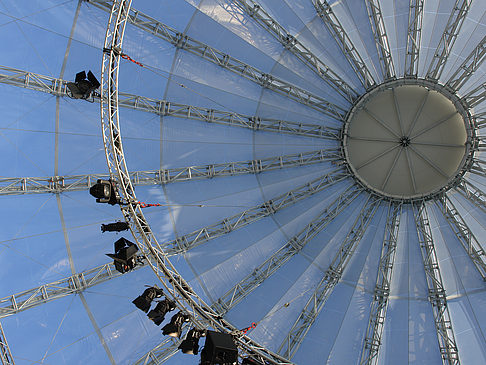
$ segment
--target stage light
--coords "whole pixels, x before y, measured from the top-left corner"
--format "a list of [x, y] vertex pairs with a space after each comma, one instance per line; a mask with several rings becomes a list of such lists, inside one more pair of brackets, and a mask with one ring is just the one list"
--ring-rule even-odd
[[198, 330], [194, 328], [188, 332], [188, 333], [185, 340], [183, 341], [182, 342], [178, 348], [184, 353], [187, 354], [197, 355], [198, 354], [199, 346], [199, 338], [205, 335], [205, 331]]
[[160, 289], [154, 286], [149, 288], [144, 291], [142, 295], [139, 296], [134, 300], [131, 302], [138, 308], [143, 311], [147, 313], [149, 311], [151, 303], [155, 298], [160, 298], [163, 294], [163, 293], [162, 289]]
[[119, 232], [124, 231], [129, 229], [129, 227], [128, 223], [124, 222], [114, 222], [116, 223], [102, 224], [101, 225], [101, 229], [102, 233], [107, 232], [105, 231], [114, 232]]
[[82, 71], [78, 73], [77, 72], [74, 83], [70, 82], [67, 83], [67, 86], [70, 91], [73, 98], [80, 99], [88, 99], [91, 95], [93, 91], [100, 87], [100, 83], [99, 82], [91, 71], [88, 71], [88, 74], [86, 75], [85, 71]]
[[238, 354], [238, 350], [233, 338], [230, 334], [222, 333], [208, 330], [206, 333], [206, 338], [205, 345], [201, 353], [201, 365], [215, 365], [213, 364], [230, 365], [237, 364]]
[[265, 364], [258, 361], [251, 358], [244, 358], [241, 364], [242, 365], [262, 365]]
[[114, 260], [114, 264], [117, 271], [124, 273], [133, 269], [137, 264], [138, 259], [136, 255], [138, 251], [137, 245], [133, 243], [122, 237], [114, 243], [115, 253], [113, 254], [105, 254]]
[[89, 191], [92, 196], [96, 198], [96, 203], [107, 203], [113, 205], [121, 202], [117, 195], [115, 188], [115, 183], [109, 180], [98, 179], [96, 184], [90, 187]]
[[180, 337], [181, 333], [182, 325], [185, 322], [189, 321], [189, 316], [180, 312], [179, 312], [173, 316], [170, 321], [170, 323], [166, 324], [162, 329], [164, 335], [167, 335], [173, 337]]
[[175, 303], [166, 298], [162, 301], [158, 302], [154, 309], [152, 310], [148, 313], [148, 317], [157, 325], [161, 324], [165, 318], [165, 316], [168, 312], [173, 311], [176, 307]]

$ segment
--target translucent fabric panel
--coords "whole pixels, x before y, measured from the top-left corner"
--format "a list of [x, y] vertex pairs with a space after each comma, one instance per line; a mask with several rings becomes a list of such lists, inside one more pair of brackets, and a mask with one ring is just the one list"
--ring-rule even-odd
[[91, 323], [80, 298], [76, 296], [68, 296], [40, 306], [35, 307], [19, 313], [14, 316], [2, 319], [2, 325], [8, 339], [8, 343], [13, 355], [16, 364], [30, 364], [40, 362], [56, 364], [70, 364], [74, 362], [96, 364], [105, 364], [110, 361]]

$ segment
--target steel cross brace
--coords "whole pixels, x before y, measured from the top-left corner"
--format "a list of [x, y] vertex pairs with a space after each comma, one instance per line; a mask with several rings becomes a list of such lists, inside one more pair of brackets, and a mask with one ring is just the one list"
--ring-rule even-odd
[[10, 348], [7, 342], [6, 338], [1, 322], [0, 323], [0, 358], [2, 365], [14, 365], [15, 363], [12, 356]]
[[365, 89], [369, 89], [376, 84], [369, 70], [347, 34], [329, 4], [326, 0], [312, 0], [312, 1], [317, 13], [322, 19], [331, 34], [334, 38], [353, 69], [354, 69]]
[[435, 52], [431, 63], [430, 63], [426, 78], [436, 80], [440, 78], [442, 71], [459, 32], [463, 22], [466, 17], [468, 11], [472, 0], [457, 0], [453, 8], [447, 24]]
[[[176, 47], [196, 55], [227, 70], [237, 74], [249, 80], [299, 103], [306, 105], [327, 115], [339, 121], [343, 121], [346, 113], [346, 110], [324, 99], [290, 83], [266, 73], [235, 58], [223, 52], [196, 40], [157, 20], [135, 9], [130, 9], [128, 20], [131, 24], [149, 33], [170, 43]], [[105, 11], [109, 11], [112, 2], [108, 0], [91, 0], [90, 3]]]
[[377, 363], [379, 350], [381, 345], [381, 339], [385, 321], [394, 262], [396, 250], [402, 205], [401, 203], [396, 204], [390, 203], [388, 208], [388, 212], [379, 264], [377, 277], [368, 325], [361, 355], [360, 365], [371, 365]]
[[467, 199], [479, 208], [486, 214], [486, 195], [482, 191], [469, 181], [462, 179], [460, 183], [455, 187], [456, 191], [457, 191]]
[[351, 86], [347, 84], [344, 80], [327, 66], [295, 37], [292, 35], [281, 25], [260, 5], [253, 0], [232, 0], [232, 2], [238, 6], [265, 29], [287, 49], [345, 98], [348, 102], [352, 103], [356, 100], [358, 96]]
[[432, 306], [437, 334], [439, 348], [442, 358], [444, 364], [452, 365], [456, 365], [460, 364], [458, 350], [455, 339], [449, 312], [447, 306], [446, 294], [434, 245], [433, 237], [425, 204], [425, 200], [412, 205], [425, 272], [428, 289], [428, 298]]
[[346, 179], [349, 175], [341, 170], [337, 169], [331, 172], [277, 196], [263, 203], [243, 211], [214, 224], [177, 238], [177, 239], [164, 243], [160, 246], [164, 251], [166, 255], [171, 256], [181, 254], [210, 240], [231, 232], [277, 212], [296, 203], [297, 202], [325, 189], [340, 181]]
[[339, 281], [350, 259], [382, 201], [381, 198], [370, 195], [359, 215], [356, 219], [349, 233], [341, 245], [339, 249], [325, 273], [323, 278], [318, 284], [289, 332], [280, 346], [279, 353], [288, 358], [292, 358], [316, 319], [333, 290]]
[[410, 0], [409, 17], [408, 23], [406, 52], [405, 61], [405, 77], [417, 77], [418, 69], [418, 62], [420, 49], [422, 26], [423, 11], [424, 5], [424, 0]]
[[396, 77], [394, 66], [385, 26], [379, 0], [365, 0], [366, 5], [378, 53], [381, 63], [382, 70], [385, 81]]
[[[246, 115], [233, 112], [172, 102], [167, 100], [156, 99], [127, 93], [119, 92], [118, 99], [118, 106], [125, 108], [156, 114], [162, 116], [170, 116], [244, 128], [254, 130], [289, 134], [335, 140], [340, 140], [340, 129], [316, 124], [290, 121]], [[9, 85], [47, 93], [57, 96], [66, 97], [70, 96], [67, 86], [68, 81], [5, 66], [0, 66], [0, 82]], [[99, 94], [93, 94], [92, 99], [96, 102], [100, 102]]]
[[246, 297], [261, 284], [304, 248], [306, 244], [324, 229], [350, 204], [355, 200], [362, 191], [359, 187], [353, 185], [347, 189], [342, 193], [298, 233], [272, 255], [257, 267], [249, 274], [214, 302], [212, 306], [218, 313], [223, 316], [232, 308]]

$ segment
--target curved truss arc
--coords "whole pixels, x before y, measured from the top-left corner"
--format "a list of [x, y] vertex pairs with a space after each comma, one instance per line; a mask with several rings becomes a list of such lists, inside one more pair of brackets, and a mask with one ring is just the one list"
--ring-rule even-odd
[[111, 178], [118, 185], [118, 192], [123, 200], [120, 208], [131, 230], [135, 241], [151, 267], [165, 289], [165, 293], [174, 299], [178, 308], [191, 315], [191, 321], [197, 328], [206, 328], [210, 327], [220, 331], [233, 334], [240, 351], [263, 361], [269, 361], [274, 364], [289, 364], [289, 361], [259, 345], [239, 331], [228, 322], [220, 317], [193, 292], [177, 271], [161, 248], [145, 219], [131, 183], [123, 152], [123, 148], [119, 137], [120, 133], [118, 106], [118, 76], [120, 57], [125, 26], [128, 19], [132, 0], [115, 0], [111, 9], [109, 22], [105, 39], [102, 67], [101, 98], [101, 119], [105, 151]]

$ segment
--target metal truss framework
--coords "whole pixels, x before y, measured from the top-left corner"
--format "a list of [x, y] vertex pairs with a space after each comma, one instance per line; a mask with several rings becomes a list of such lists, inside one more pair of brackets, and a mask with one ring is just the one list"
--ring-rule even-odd
[[345, 98], [352, 104], [357, 99], [358, 95], [341, 77], [334, 72], [307, 48], [295, 37], [292, 35], [272, 17], [269, 13], [253, 0], [231, 0], [236, 4], [274, 37], [287, 49]]
[[486, 161], [481, 159], [475, 158], [474, 157], [471, 161], [470, 169], [469, 170], [470, 172], [480, 176], [486, 177]]
[[473, 263], [481, 276], [486, 282], [486, 253], [477, 239], [470, 229], [465, 221], [459, 213], [448, 196], [444, 194], [438, 199], [434, 201], [447, 221]]
[[234, 215], [214, 224], [195, 231], [168, 242], [161, 244], [161, 247], [167, 256], [179, 255], [208, 241], [226, 234], [255, 222], [258, 220], [271, 215], [295, 203], [327, 188], [338, 182], [343, 180], [349, 176], [347, 172], [338, 169], [331, 172], [277, 196], [261, 204]]
[[486, 83], [483, 83], [478, 86], [471, 91], [466, 94], [463, 99], [466, 101], [470, 108], [476, 107], [478, 105], [486, 100]]
[[[74, 294], [79, 293], [91, 287], [122, 275], [122, 274], [115, 270], [112, 263], [108, 263], [80, 273], [75, 274], [69, 277], [39, 286], [39, 287], [28, 290], [0, 299], [0, 319], [36, 306], [61, 298]], [[140, 269], [144, 265], [137, 265], [134, 270]]]
[[305, 246], [309, 242], [337, 217], [345, 208], [351, 204], [363, 190], [357, 186], [353, 185], [340, 194], [326, 209], [321, 212], [297, 234], [293, 237], [283, 246], [239, 282], [213, 303], [212, 307], [223, 316], [231, 309], [248, 295], [292, 258], [300, 252]]
[[478, 188], [473, 184], [465, 179], [462, 179], [460, 183], [455, 187], [456, 191], [457, 191], [467, 199], [479, 208], [486, 214], [486, 195]]
[[[257, 131], [264, 131], [298, 135], [302, 136], [336, 140], [339, 140], [339, 129], [316, 124], [296, 122], [245, 115], [229, 111], [224, 111], [178, 103], [125, 93], [119, 93], [118, 103], [120, 107], [152, 113], [163, 116], [170, 116], [232, 126], [245, 128]], [[69, 96], [67, 81], [60, 79], [0, 65], [0, 83], [16, 86], [64, 97]], [[99, 95], [93, 95], [93, 101], [100, 102]]]
[[288, 360], [259, 345], [214, 312], [190, 287], [177, 271], [159, 245], [145, 218], [131, 183], [124, 156], [120, 130], [118, 107], [118, 74], [120, 62], [120, 52], [126, 23], [128, 19], [132, 0], [115, 0], [112, 5], [104, 43], [101, 84], [101, 120], [102, 132], [108, 166], [112, 180], [117, 184], [118, 193], [122, 200], [120, 208], [131, 230], [135, 241], [164, 288], [164, 293], [175, 300], [176, 305], [181, 311], [190, 315], [190, 320], [197, 329], [212, 328], [221, 332], [233, 334], [241, 355], [250, 356], [262, 363], [266, 361], [275, 364], [289, 364]]
[[392, 57], [382, 13], [380, 5], [378, 0], [367, 0], [365, 1], [377, 49], [381, 64], [384, 79], [387, 80], [396, 77], [395, 69], [393, 63]]
[[421, 39], [424, 0], [410, 0], [409, 18], [408, 22], [407, 37], [407, 42], [405, 60], [405, 77], [417, 77], [418, 69], [418, 63]]
[[[128, 172], [133, 185], [152, 185], [176, 182], [246, 174], [255, 174], [278, 169], [295, 167], [330, 161], [336, 161], [340, 159], [340, 151], [333, 149], [325, 149], [296, 154], [277, 156], [263, 159], [215, 164], [167, 169]], [[87, 174], [85, 175], [59, 176], [43, 177], [0, 178], [0, 195], [6, 195], [36, 193], [58, 193], [88, 189], [98, 179], [107, 179], [111, 176], [107, 174]]]
[[1, 322], [0, 323], [0, 358], [2, 365], [13, 365], [15, 364], [8, 344], [6, 338]]
[[469, 54], [461, 65], [454, 73], [449, 79], [446, 84], [450, 88], [457, 91], [468, 81], [471, 76], [480, 66], [486, 58], [486, 35], [470, 54]]
[[[179, 351], [179, 346], [182, 342], [182, 339], [177, 340], [173, 337], [169, 337], [164, 339], [161, 343], [152, 349], [134, 363], [134, 365], [144, 365], [155, 364], [159, 365], [165, 362]], [[189, 326], [184, 322], [181, 332], [181, 338], [185, 338]]]
[[486, 126], [486, 112], [479, 112], [472, 116], [473, 120], [474, 119], [476, 127], [479, 129], [485, 128]]
[[279, 351], [285, 357], [290, 358], [294, 355], [309, 330], [332, 293], [334, 288], [340, 280], [350, 258], [354, 252], [358, 243], [359, 243], [382, 201], [382, 198], [370, 195], [347, 236], [339, 248], [323, 278], [318, 284], [304, 307], [280, 346]]
[[442, 71], [462, 25], [465, 18], [470, 7], [472, 0], [457, 0], [453, 8], [447, 24], [442, 35], [427, 72], [426, 78], [436, 80], [440, 78]]
[[456, 344], [450, 316], [447, 305], [446, 294], [440, 271], [439, 263], [437, 259], [432, 233], [424, 200], [412, 205], [417, 232], [425, 271], [428, 290], [428, 298], [432, 306], [440, 351], [443, 363], [450, 365], [456, 365], [460, 364], [458, 349]]
[[[237, 74], [268, 89], [285, 96], [292, 100], [310, 107], [340, 121], [344, 120], [346, 110], [324, 99], [290, 83], [266, 73], [206, 44], [202, 43], [151, 17], [135, 9], [131, 9], [127, 19], [131, 24], [149, 33], [170, 43], [174, 46], [178, 48], [194, 54], [227, 70]], [[111, 8], [112, 1], [106, 0], [90, 0], [90, 3], [105, 11], [109, 11]]]
[[356, 73], [365, 89], [370, 89], [375, 83], [375, 81], [369, 70], [349, 37], [334, 13], [330, 4], [325, 0], [312, 0], [312, 1], [317, 13], [321, 18], [331, 34], [332, 35], [353, 69]]
[[388, 208], [388, 212], [378, 270], [377, 278], [374, 293], [373, 301], [371, 305], [370, 316], [361, 354], [360, 365], [371, 365], [377, 363], [379, 350], [381, 345], [381, 340], [385, 321], [392, 274], [398, 237], [399, 228], [402, 203], [395, 204], [391, 203]]

